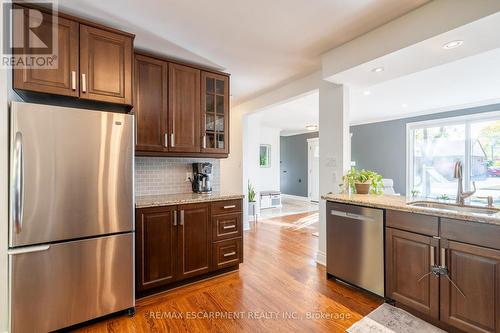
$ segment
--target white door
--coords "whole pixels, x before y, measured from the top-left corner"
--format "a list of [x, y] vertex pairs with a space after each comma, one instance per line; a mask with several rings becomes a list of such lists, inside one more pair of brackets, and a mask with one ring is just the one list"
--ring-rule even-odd
[[311, 201], [319, 202], [319, 138], [314, 138], [312, 139], [308, 139], [308, 196]]

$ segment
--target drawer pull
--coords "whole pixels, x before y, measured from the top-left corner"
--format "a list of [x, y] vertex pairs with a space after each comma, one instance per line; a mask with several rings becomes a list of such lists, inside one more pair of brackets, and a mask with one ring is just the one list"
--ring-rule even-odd
[[223, 226], [223, 229], [232, 229], [236, 227], [235, 225], [232, 225], [228, 226]]
[[236, 208], [236, 205], [230, 205], [222, 207], [225, 209], [229, 209]]
[[231, 256], [236, 255], [236, 252], [234, 251], [232, 252], [231, 252], [223, 254], [224, 257], [228, 257]]

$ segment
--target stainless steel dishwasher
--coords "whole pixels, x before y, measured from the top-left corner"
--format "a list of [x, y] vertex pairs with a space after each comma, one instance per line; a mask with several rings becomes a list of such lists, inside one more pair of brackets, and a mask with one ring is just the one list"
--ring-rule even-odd
[[327, 222], [326, 226], [327, 236], [327, 273], [333, 277], [384, 297], [384, 225], [383, 210], [338, 203], [327, 202]]

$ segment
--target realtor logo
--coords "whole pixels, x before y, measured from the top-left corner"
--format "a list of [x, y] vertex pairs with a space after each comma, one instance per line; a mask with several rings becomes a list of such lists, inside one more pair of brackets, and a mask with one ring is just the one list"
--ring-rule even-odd
[[57, 5], [56, 1], [25, 1], [21, 3], [10, 1], [0, 0], [2, 3], [3, 23], [2, 30], [2, 55], [0, 67], [5, 68], [22, 68], [55, 69], [58, 65], [57, 57], [58, 43], [58, 28]]

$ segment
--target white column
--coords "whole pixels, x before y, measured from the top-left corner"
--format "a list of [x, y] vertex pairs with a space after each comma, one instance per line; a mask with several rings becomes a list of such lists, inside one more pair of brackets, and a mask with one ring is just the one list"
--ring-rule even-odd
[[[349, 88], [343, 85], [337, 85], [324, 81], [320, 84], [319, 93], [319, 148], [320, 153], [319, 160], [320, 185], [320, 196], [330, 192], [338, 193], [342, 175], [350, 168], [350, 145], [349, 122]], [[326, 265], [326, 205], [325, 200], [320, 199], [319, 210], [320, 208], [319, 243], [316, 261], [320, 264]]]

